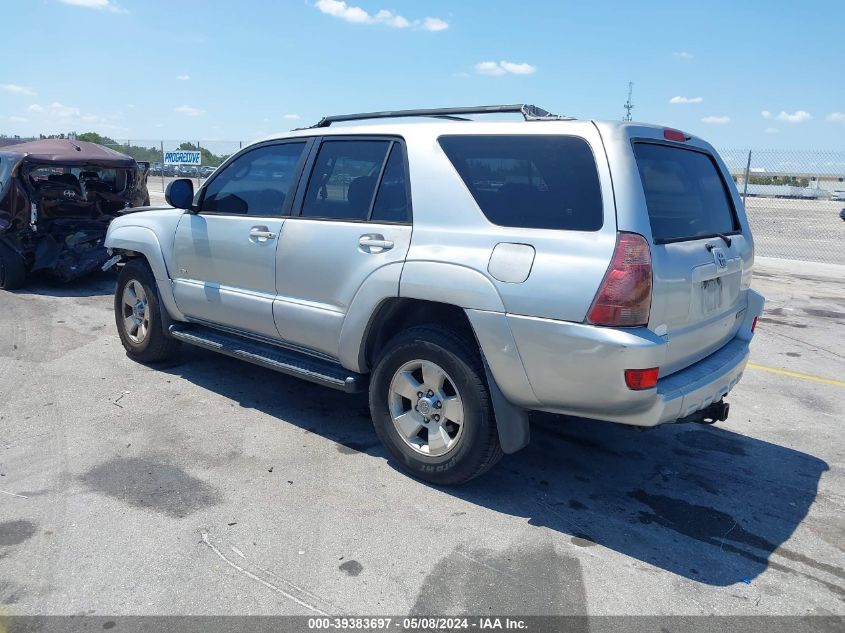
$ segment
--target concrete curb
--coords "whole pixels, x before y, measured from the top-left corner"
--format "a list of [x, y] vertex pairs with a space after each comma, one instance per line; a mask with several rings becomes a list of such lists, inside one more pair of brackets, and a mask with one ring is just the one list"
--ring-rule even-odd
[[755, 272], [760, 272], [768, 274], [787, 276], [811, 276], [833, 280], [845, 281], [845, 265], [811, 262], [770, 257], [759, 257], [755, 257], [754, 268]]

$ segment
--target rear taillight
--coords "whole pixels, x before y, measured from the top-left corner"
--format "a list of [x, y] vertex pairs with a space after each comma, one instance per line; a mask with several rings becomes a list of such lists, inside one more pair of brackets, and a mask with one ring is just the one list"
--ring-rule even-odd
[[751, 332], [754, 333], [758, 322], [758, 317], [755, 317], [753, 320], [751, 327]]
[[648, 324], [652, 291], [652, 269], [650, 252], [648, 244], [644, 237], [638, 234], [619, 232], [613, 258], [587, 316], [587, 321], [596, 325], [622, 327], [642, 326]]
[[641, 390], [650, 389], [656, 387], [658, 379], [659, 368], [650, 368], [648, 369], [631, 369], [625, 370], [625, 381], [629, 389], [634, 390]]

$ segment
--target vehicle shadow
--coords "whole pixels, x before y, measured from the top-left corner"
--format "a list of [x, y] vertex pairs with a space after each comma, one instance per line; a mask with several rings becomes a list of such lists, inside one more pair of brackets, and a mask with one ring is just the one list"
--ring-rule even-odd
[[[771, 566], [791, 573], [792, 569], [769, 559], [773, 553], [825, 571], [826, 566], [782, 547], [807, 514], [817, 494], [820, 477], [829, 465], [812, 455], [715, 426], [669, 425], [642, 431], [608, 423], [544, 414], [532, 415], [532, 443], [524, 451], [506, 457], [489, 473], [465, 485], [438, 489], [483, 508], [528, 519], [529, 523], [567, 535], [575, 546], [590, 547], [597, 544], [656, 567], [702, 583], [719, 586], [749, 581]], [[349, 396], [202, 350], [186, 347], [177, 362], [161, 369], [255, 409], [337, 442], [340, 450], [386, 456], [371, 425], [365, 396]], [[273, 398], [267, 398], [267, 382], [274, 384]]]
[[33, 273], [27, 280], [26, 286], [10, 292], [23, 295], [29, 294], [58, 297], [87, 297], [113, 295], [115, 290], [117, 277], [112, 271], [104, 272], [97, 271], [81, 278], [65, 282], [57, 278], [44, 273]]

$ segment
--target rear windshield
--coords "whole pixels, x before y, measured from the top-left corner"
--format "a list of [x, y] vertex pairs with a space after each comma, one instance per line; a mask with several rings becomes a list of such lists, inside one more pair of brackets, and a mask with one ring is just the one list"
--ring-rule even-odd
[[125, 169], [104, 168], [93, 166], [76, 167], [60, 166], [42, 166], [30, 169], [29, 174], [32, 185], [36, 187], [46, 186], [69, 187], [81, 190], [84, 186], [87, 190], [106, 191], [113, 193], [121, 193], [127, 188], [129, 170]]
[[634, 143], [634, 151], [645, 195], [654, 241], [658, 243], [731, 233], [739, 229], [734, 208], [725, 183], [712, 157], [703, 152], [649, 143]]
[[601, 228], [603, 220], [601, 193], [596, 165], [591, 149], [582, 138], [542, 135], [474, 136], [442, 136], [438, 141], [489, 221], [500, 226], [585, 231], [595, 231]]

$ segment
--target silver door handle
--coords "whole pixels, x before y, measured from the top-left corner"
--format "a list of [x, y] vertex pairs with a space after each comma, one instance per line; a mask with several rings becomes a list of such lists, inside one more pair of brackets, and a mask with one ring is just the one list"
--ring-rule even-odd
[[250, 239], [267, 240], [271, 240], [276, 238], [276, 234], [262, 227], [253, 227], [249, 232]]
[[362, 236], [359, 240], [359, 246], [367, 248], [375, 248], [383, 250], [390, 250], [394, 245], [393, 241], [383, 239], [380, 235], [379, 237]]

